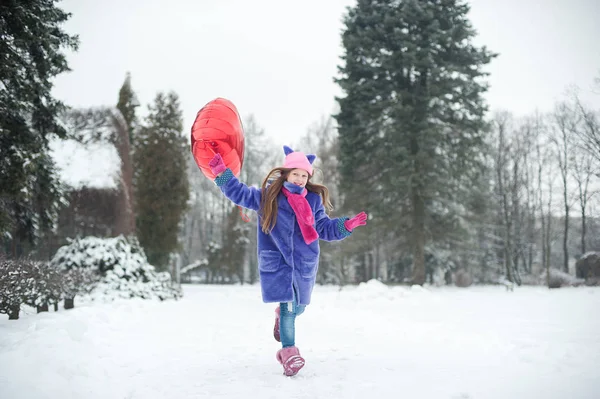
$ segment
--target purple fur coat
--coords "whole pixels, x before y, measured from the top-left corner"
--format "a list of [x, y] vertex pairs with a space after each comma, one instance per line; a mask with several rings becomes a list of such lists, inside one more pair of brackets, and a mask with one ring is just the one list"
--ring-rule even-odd
[[[258, 250], [259, 272], [263, 302], [267, 303], [276, 302], [292, 302], [295, 288], [298, 304], [309, 305], [317, 274], [320, 250], [319, 239], [307, 245], [304, 241], [294, 212], [282, 192], [278, 194], [278, 214], [276, 223], [270, 234], [265, 234], [261, 229], [261, 218], [259, 213], [258, 230]], [[343, 226], [347, 217], [331, 219], [326, 214], [320, 195], [309, 191], [306, 197], [314, 215], [315, 227], [320, 239], [328, 241], [341, 240], [352, 234]], [[215, 181], [227, 198], [236, 204], [248, 209], [259, 211], [261, 196], [261, 190], [254, 187], [249, 187], [237, 179], [228, 168], [223, 174]]]

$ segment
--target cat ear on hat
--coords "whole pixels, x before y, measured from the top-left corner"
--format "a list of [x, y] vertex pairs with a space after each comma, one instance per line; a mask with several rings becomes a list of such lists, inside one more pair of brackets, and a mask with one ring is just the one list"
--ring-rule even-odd
[[295, 151], [291, 149], [291, 148], [286, 145], [283, 146], [284, 152], [284, 153], [286, 156]]
[[312, 165], [315, 159], [316, 159], [316, 155], [313, 154], [309, 154], [306, 156], [310, 164]]

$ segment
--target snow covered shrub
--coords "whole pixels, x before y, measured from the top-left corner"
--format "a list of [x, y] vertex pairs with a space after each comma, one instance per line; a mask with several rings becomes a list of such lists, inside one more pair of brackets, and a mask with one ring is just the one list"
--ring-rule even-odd
[[49, 305], [53, 305], [56, 311], [59, 302], [63, 296], [63, 274], [55, 267], [51, 266], [45, 262], [31, 262], [30, 265], [31, 274], [33, 279], [33, 293], [27, 297], [26, 304], [36, 308], [38, 312], [48, 311]]
[[600, 285], [600, 252], [587, 252], [578, 259], [576, 263], [576, 276], [579, 278], [585, 279], [587, 285]]
[[70, 309], [74, 308], [74, 300], [77, 295], [81, 295], [90, 294], [96, 287], [101, 278], [100, 274], [89, 268], [72, 268], [62, 273], [62, 291], [64, 295], [64, 309]]
[[436, 286], [440, 286], [446, 284], [451, 284], [451, 272], [457, 269], [452, 252], [444, 249], [437, 248], [434, 246], [427, 246], [425, 249], [425, 264], [426, 272], [429, 282], [430, 283]]
[[550, 271], [550, 276], [548, 280], [547, 276], [547, 272], [544, 270], [540, 276], [541, 284], [545, 285], [547, 283], [549, 288], [557, 288], [571, 286], [580, 286], [584, 284], [585, 280], [576, 278], [569, 274], [557, 269], [551, 268]]
[[22, 283], [22, 282], [26, 277], [21, 268], [16, 267], [14, 262], [5, 258], [4, 256], [0, 254], [0, 313], [4, 314], [8, 314], [10, 320], [17, 319], [19, 318], [20, 306], [22, 302], [22, 296], [26, 290]]
[[457, 270], [454, 276], [455, 285], [458, 287], [467, 287], [471, 286], [473, 282], [473, 278], [472, 277], [466, 270], [461, 268], [461, 269]]
[[10, 320], [15, 320], [19, 318], [21, 304], [34, 302], [37, 296], [36, 287], [36, 280], [37, 274], [36, 267], [36, 263], [28, 259], [20, 259], [16, 260], [8, 259], [1, 255], [0, 260], [0, 313], [8, 314]]
[[136, 238], [119, 236], [112, 238], [106, 238], [88, 237], [75, 239], [69, 245], [59, 248], [51, 263], [67, 272], [74, 269], [88, 270], [100, 276], [99, 282], [92, 293], [92, 297], [102, 297], [106, 299], [137, 297], [147, 299], [154, 298], [163, 300], [176, 298], [180, 297], [180, 292], [171, 285], [170, 276], [167, 272], [157, 273], [153, 266], [149, 264], [142, 248]]
[[193, 282], [207, 282], [207, 267], [209, 263], [207, 259], [196, 260], [196, 261], [181, 268], [180, 273], [182, 282], [192, 283]]

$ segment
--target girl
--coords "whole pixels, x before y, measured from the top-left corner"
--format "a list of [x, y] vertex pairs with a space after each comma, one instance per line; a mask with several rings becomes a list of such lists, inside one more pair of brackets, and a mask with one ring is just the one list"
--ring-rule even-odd
[[345, 217], [330, 219], [325, 212], [325, 206], [332, 210], [327, 187], [309, 182], [313, 172], [312, 164], [317, 156], [295, 151], [284, 145], [285, 160], [283, 166], [275, 168], [269, 172], [260, 189], [248, 186], [240, 182], [225, 165], [220, 155], [216, 154], [209, 165], [216, 178], [215, 182], [228, 199], [240, 206], [257, 211], [259, 219], [258, 238], [258, 248], [259, 270], [262, 298], [265, 303], [278, 303], [273, 337], [283, 345], [276, 356], [283, 368], [285, 376], [294, 376], [306, 363], [295, 344], [295, 317], [303, 313], [310, 300], [317, 273], [319, 257], [319, 238], [328, 241], [341, 240], [349, 236], [354, 228], [366, 224], [367, 214], [362, 212], [350, 219]]

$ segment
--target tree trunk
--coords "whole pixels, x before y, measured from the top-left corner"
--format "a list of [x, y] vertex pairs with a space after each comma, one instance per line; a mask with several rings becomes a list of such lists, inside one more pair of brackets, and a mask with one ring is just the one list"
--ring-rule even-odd
[[9, 320], [15, 320], [19, 319], [20, 310], [20, 306], [18, 305], [11, 305], [8, 311]]
[[50, 311], [49, 310], [49, 306], [48, 303], [45, 303], [45, 304], [38, 306], [37, 307], [37, 313], [46, 312]]
[[72, 298], [65, 298], [64, 301], [64, 309], [70, 309], [74, 308], [74, 297]]
[[[530, 244], [528, 246], [527, 272], [530, 273], [532, 272], [532, 266], [534, 258], [534, 255], [533, 246]], [[534, 237], [532, 236], [530, 242], [533, 242]]]
[[586, 228], [587, 230], [586, 216], [585, 207], [582, 207], [582, 222], [581, 243], [581, 253], [582, 255], [586, 253]]
[[547, 271], [548, 281], [548, 287], [550, 284], [550, 277], [549, 273], [550, 267], [551, 243], [551, 239], [552, 223], [550, 211], [547, 212], [546, 218], [547, 222], [546, 224], [545, 247], [545, 252], [544, 254]]
[[[563, 267], [565, 272], [569, 274], [569, 265], [568, 242], [569, 220], [569, 209], [567, 205], [565, 208], [565, 221], [564, 226], [563, 249], [563, 260], [564, 262]], [[565, 196], [565, 201], [566, 199], [566, 194]]]
[[508, 209], [508, 204], [506, 195], [503, 191], [502, 197], [503, 209], [503, 216], [504, 240], [503, 244], [504, 250], [504, 262], [506, 277], [510, 282], [514, 282], [513, 272], [512, 255], [513, 250], [512, 247], [512, 241], [511, 237], [512, 221], [510, 218], [510, 213]]
[[504, 261], [505, 271], [507, 278], [510, 282], [514, 282], [512, 259], [510, 253], [512, 249], [510, 244], [505, 242], [504, 257]]
[[520, 254], [518, 248], [517, 250], [513, 250], [512, 265], [512, 273], [513, 281], [511, 281], [517, 283], [517, 276], [519, 268], [519, 258]]
[[425, 207], [423, 198], [415, 192], [412, 197], [413, 205], [413, 240], [414, 238], [413, 247], [413, 278], [412, 280], [413, 284], [424, 285], [426, 276], [425, 269], [424, 249], [425, 243], [425, 225], [424, 221]]
[[549, 263], [548, 261], [546, 268], [546, 284], [548, 288], [553, 288], [550, 285], [550, 268]]
[[541, 233], [542, 255], [542, 269], [546, 271], [546, 264], [547, 266], [546, 257], [546, 233], [547, 235], [546, 218], [544, 213], [542, 209], [541, 216]]

